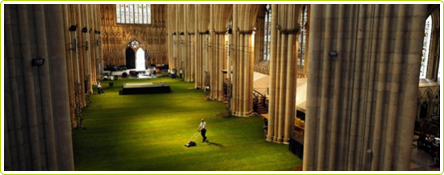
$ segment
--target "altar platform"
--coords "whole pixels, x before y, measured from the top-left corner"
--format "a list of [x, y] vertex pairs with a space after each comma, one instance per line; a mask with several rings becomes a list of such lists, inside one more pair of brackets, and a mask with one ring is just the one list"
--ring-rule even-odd
[[168, 84], [161, 82], [156, 82], [154, 83], [126, 83], [123, 85], [123, 89], [120, 91], [119, 92], [120, 95], [135, 94], [148, 94], [163, 93], [167, 93], [171, 92], [170, 86]]

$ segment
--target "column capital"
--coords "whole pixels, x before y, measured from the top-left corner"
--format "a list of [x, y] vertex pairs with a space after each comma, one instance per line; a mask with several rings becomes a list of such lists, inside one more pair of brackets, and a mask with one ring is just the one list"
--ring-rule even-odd
[[213, 32], [217, 35], [224, 35], [228, 32], [225, 30], [221, 30], [223, 31], [215, 31]]
[[239, 34], [250, 34], [251, 35], [252, 34], [254, 30], [238, 30]]
[[283, 34], [297, 34], [301, 31], [300, 28], [295, 28], [297, 29], [284, 29], [280, 30], [280, 33]]

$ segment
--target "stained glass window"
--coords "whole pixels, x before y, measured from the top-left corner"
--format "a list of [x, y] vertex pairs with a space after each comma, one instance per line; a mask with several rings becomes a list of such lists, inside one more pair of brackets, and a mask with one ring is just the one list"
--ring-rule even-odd
[[[143, 5], [143, 9], [142, 7], [143, 11], [143, 14], [146, 14], [147, 12], [146, 6], [148, 5], [144, 4]], [[146, 24], [147, 24], [147, 17], [143, 16], [143, 23]]]
[[130, 22], [128, 23], [134, 23], [134, 12], [133, 7], [134, 5], [133, 4], [129, 4], [129, 12]]
[[120, 21], [121, 17], [120, 14], [121, 14], [120, 10], [120, 6], [118, 5], [116, 5], [116, 17], [117, 23], [121, 23], [121, 19]]
[[147, 24], [151, 24], [151, 14], [150, 16], [151, 12], [151, 8], [150, 4], [147, 4], [147, 8], [146, 6], [147, 12]]
[[129, 6], [131, 5], [127, 4], [125, 6], [125, 16], [126, 20], [125, 21], [126, 23], [130, 23], [130, 11]]
[[442, 57], [440, 57], [439, 66], [438, 64], [439, 68], [437, 75], [437, 81], [440, 82], [441, 82], [441, 78], [442, 66]]
[[430, 43], [431, 34], [432, 20], [430, 15], [427, 19], [425, 24], [424, 35], [423, 45], [422, 58], [420, 72], [420, 78], [426, 78], [427, 72], [427, 66], [429, 53], [429, 49]]
[[149, 4], [116, 4], [116, 19], [117, 23], [122, 24], [151, 24], [151, 5]]
[[266, 7], [265, 21], [264, 32], [264, 55], [263, 60], [270, 60], [270, 51], [271, 39], [270, 41], [271, 33], [271, 6], [268, 4]]
[[137, 10], [138, 8], [138, 23], [143, 23], [143, 21], [141, 20], [143, 20], [142, 5], [140, 5], [142, 4], [138, 5]]
[[134, 15], [135, 13], [134, 18], [136, 24], [139, 23], [139, 16], [138, 12], [139, 8], [138, 7], [139, 5], [138, 4], [134, 4]]
[[303, 6], [302, 13], [299, 20], [301, 27], [301, 32], [298, 39], [299, 44], [298, 53], [298, 60], [297, 62], [298, 66], [303, 67], [305, 64], [305, 58], [306, 40], [306, 32], [307, 14], [307, 6]]
[[140, 46], [140, 47], [142, 46], [138, 44], [140, 43], [136, 40], [131, 41], [128, 45], [128, 47], [137, 48]]
[[[121, 23], [125, 23], [125, 18], [126, 20], [125, 15], [125, 4], [121, 4], [120, 7], [120, 15], [118, 13], [117, 16], [120, 16], [121, 20]], [[117, 7], [119, 6], [118, 4]]]

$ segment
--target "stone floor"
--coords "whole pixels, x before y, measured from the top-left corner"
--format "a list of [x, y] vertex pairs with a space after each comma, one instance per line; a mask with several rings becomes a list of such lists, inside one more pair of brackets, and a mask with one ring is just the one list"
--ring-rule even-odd
[[413, 171], [440, 171], [440, 169], [439, 165], [435, 164], [435, 163], [431, 155], [423, 150], [422, 149], [418, 149], [417, 146], [416, 141], [417, 137], [415, 134], [415, 139], [412, 146], [412, 155], [410, 165], [410, 170]]

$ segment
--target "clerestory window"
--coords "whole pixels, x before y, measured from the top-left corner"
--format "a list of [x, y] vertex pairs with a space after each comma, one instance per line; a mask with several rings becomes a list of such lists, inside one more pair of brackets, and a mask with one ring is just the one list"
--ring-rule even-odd
[[429, 54], [430, 47], [430, 43], [432, 31], [431, 32], [432, 26], [432, 18], [433, 17], [429, 16], [426, 21], [425, 25], [424, 34], [423, 46], [422, 53], [421, 61], [420, 76], [419, 78], [426, 78], [427, 74]]
[[269, 61], [270, 59], [270, 54], [271, 36], [271, 8], [270, 4], [267, 4], [266, 9], [265, 17], [264, 36], [264, 55], [263, 60]]
[[151, 24], [151, 4], [116, 4], [116, 20], [118, 24]]

